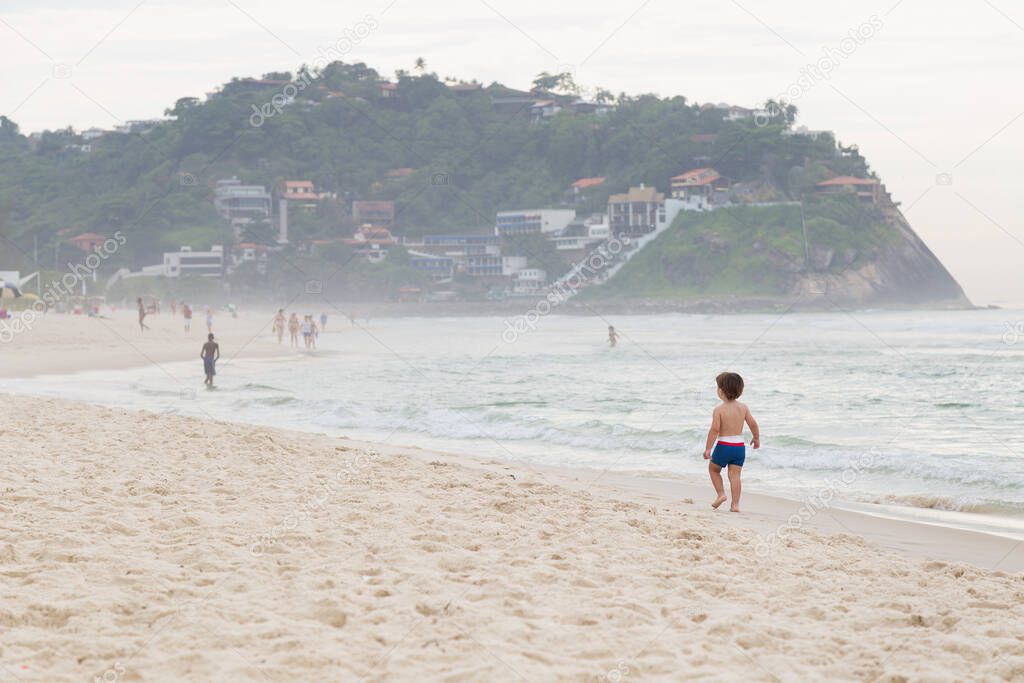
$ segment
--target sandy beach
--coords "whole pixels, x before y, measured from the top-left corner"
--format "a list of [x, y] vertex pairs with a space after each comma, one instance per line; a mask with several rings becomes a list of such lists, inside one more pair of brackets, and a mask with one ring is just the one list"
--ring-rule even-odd
[[[793, 529], [799, 504], [750, 491], [742, 515], [710, 511], [706, 483], [535, 467], [242, 424], [106, 408], [26, 396], [0, 396], [0, 440], [7, 465], [0, 505], [0, 672], [13, 681], [341, 680], [536, 681], [804, 681], [1007, 681], [1024, 679], [1024, 543], [1011, 539], [824, 508]], [[4, 349], [3, 377], [170, 362], [192, 357], [165, 316], [153, 320], [154, 334], [141, 340], [128, 317], [100, 327], [83, 318], [49, 318]], [[252, 315], [222, 333], [251, 357], [290, 353], [259, 337], [264, 320]], [[765, 542], [782, 529], [788, 530], [776, 545]]]
[[[151, 330], [140, 332], [135, 311], [131, 309], [96, 319], [85, 316], [49, 314], [29, 318], [28, 329], [22, 329], [3, 339], [0, 378], [29, 377], [41, 374], [66, 374], [88, 370], [122, 369], [190, 360], [198, 360], [200, 348], [206, 337], [205, 314], [201, 311], [195, 311], [190, 334], [186, 335], [183, 329], [184, 322], [180, 312], [174, 317], [169, 312], [148, 316], [145, 321]], [[250, 358], [284, 357], [293, 355], [286, 336], [283, 346], [270, 343], [273, 312], [246, 313], [235, 319], [223, 311], [215, 314], [213, 332], [229, 353], [225, 353], [224, 362]], [[264, 336], [263, 344], [256, 341]]]

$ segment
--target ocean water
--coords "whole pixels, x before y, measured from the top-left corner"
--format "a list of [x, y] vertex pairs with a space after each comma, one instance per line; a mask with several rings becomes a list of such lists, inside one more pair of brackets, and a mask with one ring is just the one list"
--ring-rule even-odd
[[[354, 325], [337, 317], [320, 338], [320, 350], [297, 361], [231, 361], [232, 348], [224, 348], [215, 390], [204, 390], [200, 363], [175, 363], [124, 371], [41, 377], [4, 383], [8, 390], [86, 400], [101, 404], [241, 421], [512, 460], [525, 465], [551, 465], [652, 474], [704, 476], [703, 445], [715, 399], [714, 376], [725, 369], [741, 373], [747, 382], [744, 398], [761, 425], [763, 448], [749, 451], [744, 476], [747, 489], [799, 499], [826, 495], [840, 504], [887, 513], [913, 510], [947, 514], [944, 520], [992, 519], [1024, 528], [1024, 324], [1024, 311], [988, 310], [961, 312], [874, 312], [766, 315], [547, 316], [514, 334], [502, 318], [417, 318], [360, 320]], [[606, 344], [607, 324], [614, 324], [621, 336], [618, 349]], [[266, 337], [253, 344], [277, 343]]]

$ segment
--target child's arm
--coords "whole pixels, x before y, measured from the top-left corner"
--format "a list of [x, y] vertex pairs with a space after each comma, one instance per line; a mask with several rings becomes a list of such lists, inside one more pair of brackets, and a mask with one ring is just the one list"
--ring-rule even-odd
[[711, 425], [708, 433], [704, 455], [704, 459], [706, 460], [711, 459], [712, 449], [719, 435], [721, 426], [721, 416], [717, 407], [713, 413]]
[[745, 414], [745, 421], [750, 428], [753, 436], [753, 449], [760, 449], [760, 439], [759, 426], [748, 407]]

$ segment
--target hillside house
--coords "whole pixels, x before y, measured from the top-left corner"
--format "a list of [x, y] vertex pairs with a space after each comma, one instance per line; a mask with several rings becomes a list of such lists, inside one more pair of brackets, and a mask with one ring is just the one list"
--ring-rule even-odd
[[573, 182], [569, 189], [568, 195], [572, 201], [579, 201], [586, 197], [591, 190], [602, 187], [605, 183], [606, 177], [589, 177], [579, 179]]
[[547, 273], [543, 269], [535, 268], [522, 268], [515, 273], [512, 277], [512, 287], [511, 294], [514, 296], [536, 296], [540, 294], [546, 285], [547, 277]]
[[556, 100], [537, 100], [530, 106], [529, 111], [532, 121], [542, 121], [551, 118], [563, 110], [561, 106]]
[[531, 234], [552, 234], [559, 233], [575, 219], [576, 215], [575, 209], [535, 209], [534, 210], [504, 211], [497, 214], [496, 221], [495, 234], [504, 237]]
[[581, 99], [575, 101], [570, 105], [571, 111], [575, 114], [586, 114], [605, 115], [615, 110], [616, 106], [609, 103], [596, 102], [586, 101]]
[[247, 222], [255, 218], [270, 218], [272, 197], [263, 185], [243, 185], [237, 177], [217, 180], [214, 191], [214, 206], [221, 216], [233, 222]]
[[393, 228], [395, 217], [395, 205], [393, 201], [365, 201], [361, 200], [353, 202], [352, 209], [353, 220], [357, 226], [366, 226], [381, 227], [389, 229]]
[[182, 246], [177, 252], [164, 252], [162, 265], [146, 267], [142, 270], [144, 275], [160, 275], [170, 278], [176, 278], [192, 275], [211, 278], [220, 278], [224, 271], [224, 251], [222, 246], [216, 244], [208, 251], [195, 251], [189, 246]]
[[860, 178], [849, 176], [839, 176], [816, 184], [815, 193], [821, 195], [840, 195], [850, 193], [855, 194], [860, 201], [877, 206], [888, 194], [879, 180], [871, 178]]
[[283, 182], [279, 195], [279, 200], [288, 201], [291, 205], [306, 211], [313, 211], [317, 209], [319, 201], [319, 196], [316, 191], [314, 182], [306, 180], [291, 180]]
[[626, 193], [610, 195], [608, 202], [608, 218], [611, 234], [616, 237], [624, 236], [633, 237], [643, 236], [669, 224], [683, 208], [684, 201], [676, 199], [666, 199], [663, 193], [658, 192], [656, 188], [642, 185], [638, 187], [631, 187]]
[[684, 201], [684, 209], [699, 211], [709, 210], [715, 202], [715, 193], [729, 188], [729, 182], [714, 169], [705, 167], [688, 171], [672, 178], [672, 197]]
[[373, 226], [364, 226], [359, 229], [352, 238], [346, 238], [341, 241], [354, 249], [352, 253], [365, 258], [374, 264], [384, 260], [387, 256], [389, 249], [398, 243], [388, 228]]
[[610, 236], [610, 228], [606, 216], [602, 214], [596, 214], [585, 219], [574, 221], [559, 234], [551, 238], [558, 252], [568, 261], [579, 261], [591, 249], [608, 240]]
[[90, 253], [95, 251], [100, 248], [107, 239], [107, 237], [93, 232], [87, 232], [67, 240], [83, 251]]
[[519, 114], [527, 115], [531, 114], [532, 107], [536, 104], [537, 98], [527, 93], [519, 94], [512, 93], [499, 96], [495, 96], [491, 98], [492, 106], [495, 112], [502, 115], [511, 116]]

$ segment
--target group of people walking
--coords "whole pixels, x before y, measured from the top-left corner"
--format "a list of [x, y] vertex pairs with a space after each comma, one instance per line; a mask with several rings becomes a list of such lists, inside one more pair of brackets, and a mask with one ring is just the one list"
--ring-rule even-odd
[[274, 319], [273, 327], [279, 343], [283, 343], [284, 332], [287, 327], [291, 347], [299, 348], [299, 336], [301, 332], [303, 344], [306, 349], [315, 350], [317, 346], [317, 339], [320, 332], [326, 329], [328, 318], [327, 313], [321, 313], [319, 320], [319, 326], [313, 315], [304, 315], [301, 321], [296, 313], [292, 313], [286, 318], [284, 310], [279, 309]]

